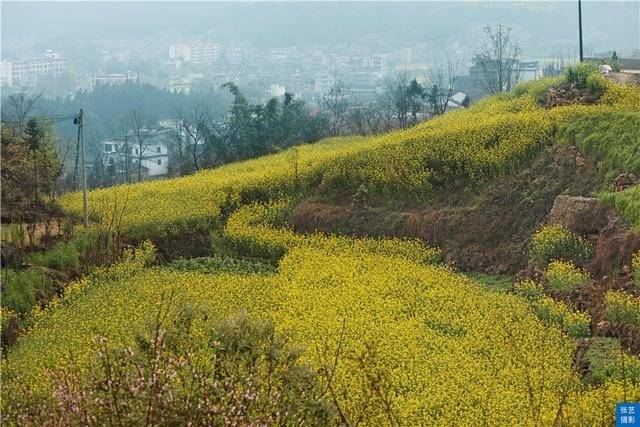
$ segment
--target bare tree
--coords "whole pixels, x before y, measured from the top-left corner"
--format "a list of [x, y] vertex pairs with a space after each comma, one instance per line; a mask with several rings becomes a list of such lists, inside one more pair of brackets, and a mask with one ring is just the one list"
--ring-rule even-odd
[[430, 67], [428, 73], [429, 80], [432, 86], [430, 92], [427, 94], [433, 115], [439, 115], [445, 112], [450, 101], [458, 89], [462, 66], [459, 61], [452, 61], [449, 57], [443, 62], [439, 62]]
[[[172, 122], [171, 132], [166, 135], [166, 140], [169, 151], [169, 175], [180, 175], [184, 172], [184, 168], [188, 161], [188, 152], [185, 139], [182, 121], [178, 119]], [[180, 117], [180, 112], [176, 112], [176, 116]]]
[[200, 169], [200, 160], [205, 154], [204, 138], [213, 123], [213, 115], [209, 107], [203, 102], [193, 104], [191, 111], [186, 114], [179, 112], [178, 117], [186, 143], [185, 148], [189, 150], [193, 164], [193, 167], [196, 171]]
[[377, 111], [377, 118], [379, 121], [380, 131], [387, 131], [393, 129], [395, 125], [394, 114], [395, 116], [395, 108], [390, 97], [384, 92], [376, 95], [375, 108], [376, 113]]
[[371, 103], [363, 109], [363, 117], [370, 132], [374, 134], [381, 132], [386, 129], [384, 128], [385, 119], [382, 111], [378, 108], [378, 104], [374, 102], [375, 103]]
[[352, 133], [364, 136], [368, 133], [367, 123], [366, 123], [364, 110], [367, 108], [359, 105], [350, 109], [347, 116], [347, 125], [351, 133]]
[[133, 152], [132, 149], [132, 136], [130, 122], [127, 115], [115, 120], [111, 129], [112, 137], [115, 143], [114, 148], [117, 154], [116, 158], [118, 162], [111, 165], [107, 165], [108, 168], [113, 167], [116, 173], [121, 173], [122, 175], [120, 179], [121, 182], [131, 182], [131, 160]]
[[408, 73], [402, 72], [393, 77], [385, 78], [383, 93], [383, 105], [388, 108], [391, 108], [399, 126], [402, 128], [406, 127], [408, 122], [408, 117], [411, 106], [411, 96], [409, 92], [410, 83]]
[[153, 139], [156, 135], [156, 132], [153, 126], [153, 121], [142, 112], [134, 109], [129, 112], [126, 116], [131, 133], [135, 150], [135, 156], [137, 163], [137, 179], [139, 183], [142, 179], [142, 161]]
[[106, 176], [107, 156], [102, 142], [103, 140], [100, 132], [92, 128], [85, 138], [88, 152], [92, 155], [94, 167], [93, 170], [93, 186], [103, 186], [106, 180]]
[[31, 113], [42, 97], [42, 93], [41, 92], [31, 95], [24, 93], [10, 95], [3, 103], [2, 113], [3, 113], [2, 122], [13, 122], [20, 136], [25, 129], [25, 128], [29, 114]]
[[331, 136], [339, 135], [345, 124], [347, 117], [347, 113], [349, 106], [349, 91], [339, 79], [331, 89], [326, 97], [323, 97], [323, 104], [329, 116], [329, 132]]
[[484, 28], [485, 36], [476, 55], [475, 61], [481, 66], [482, 72], [482, 84], [487, 92], [493, 94], [510, 91], [513, 86], [518, 82], [519, 77], [520, 55], [521, 51], [518, 43], [512, 40], [511, 28], [502, 24], [498, 24], [493, 27], [488, 26]]

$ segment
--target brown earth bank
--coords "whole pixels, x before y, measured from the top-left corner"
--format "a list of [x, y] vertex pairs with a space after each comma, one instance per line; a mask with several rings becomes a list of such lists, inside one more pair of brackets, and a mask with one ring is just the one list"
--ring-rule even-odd
[[[440, 189], [440, 196], [429, 206], [419, 206], [408, 209], [396, 209], [388, 204], [376, 206], [373, 202], [366, 206], [358, 206], [353, 203], [329, 204], [322, 201], [307, 201], [297, 205], [292, 214], [291, 223], [297, 232], [318, 231], [359, 236], [389, 236], [415, 238], [442, 249], [445, 261], [465, 271], [482, 271], [494, 274], [514, 274], [526, 267], [530, 235], [544, 222], [552, 208], [556, 197], [561, 194], [578, 195], [587, 195], [603, 184], [595, 172], [593, 164], [581, 156], [574, 146], [555, 145], [546, 149], [527, 167], [514, 174], [497, 178], [478, 186], [468, 202], [459, 200], [459, 195], [447, 193], [447, 189]], [[610, 221], [608, 210], [597, 208], [597, 215], [587, 221], [577, 219], [575, 224], [589, 234], [596, 233]], [[594, 212], [585, 210], [585, 218]]]

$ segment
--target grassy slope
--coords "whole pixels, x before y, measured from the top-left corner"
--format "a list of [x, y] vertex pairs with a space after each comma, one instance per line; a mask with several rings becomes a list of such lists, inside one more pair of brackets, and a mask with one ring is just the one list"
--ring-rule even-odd
[[[620, 112], [618, 113], [607, 113], [584, 116], [574, 119], [560, 129], [559, 136], [561, 141], [576, 145], [583, 153], [596, 162], [598, 170], [608, 184], [620, 173], [632, 173], [640, 176], [640, 113], [634, 112]], [[606, 203], [611, 205], [635, 227], [640, 227], [640, 187], [636, 186], [621, 192], [615, 193], [606, 191], [600, 194], [600, 199]]]

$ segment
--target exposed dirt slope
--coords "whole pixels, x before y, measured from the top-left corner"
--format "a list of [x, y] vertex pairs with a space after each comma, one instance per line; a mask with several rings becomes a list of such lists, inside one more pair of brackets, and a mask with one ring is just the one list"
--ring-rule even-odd
[[[291, 221], [296, 231], [303, 232], [321, 231], [361, 236], [392, 236], [418, 238], [443, 250], [446, 261], [454, 264], [462, 270], [484, 271], [491, 273], [517, 273], [526, 263], [528, 242], [531, 235], [541, 224], [553, 206], [554, 200], [558, 194], [587, 195], [602, 184], [595, 174], [593, 165], [581, 156], [573, 146], [555, 145], [544, 150], [529, 166], [512, 175], [495, 179], [476, 189], [478, 196], [468, 203], [458, 201], [456, 195], [444, 196], [430, 206], [420, 206], [410, 209], [396, 209], [392, 206], [358, 206], [353, 203], [330, 204], [317, 201], [308, 201], [297, 206], [293, 213]], [[447, 194], [447, 189], [443, 189], [442, 194]]]

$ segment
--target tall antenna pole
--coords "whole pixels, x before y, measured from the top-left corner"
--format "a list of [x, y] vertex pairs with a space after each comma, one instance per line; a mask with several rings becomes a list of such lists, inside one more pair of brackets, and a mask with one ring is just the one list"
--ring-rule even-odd
[[80, 150], [80, 158], [81, 178], [81, 182], [83, 194], [83, 224], [85, 229], [88, 228], [88, 199], [87, 195], [86, 172], [85, 149], [84, 141], [83, 122], [84, 116], [83, 109], [80, 109], [78, 120], [79, 132], [78, 134]]
[[584, 62], [583, 46], [582, 25], [582, 15], [581, 0], [578, 0], [578, 7], [579, 29], [579, 48], [580, 62]]

